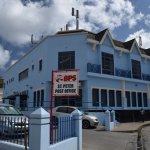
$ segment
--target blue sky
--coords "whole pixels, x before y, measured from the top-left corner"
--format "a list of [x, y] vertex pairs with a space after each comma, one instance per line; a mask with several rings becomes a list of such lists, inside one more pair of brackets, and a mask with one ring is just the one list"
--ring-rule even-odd
[[142, 48], [150, 48], [150, 0], [0, 0], [0, 74], [2, 75], [5, 70], [13, 64], [21, 57], [31, 48], [30, 44], [30, 40], [31, 34], [35, 34], [34, 35], [35, 40], [38, 40], [43, 34], [44, 36], [54, 34], [62, 28], [64, 28], [66, 23], [68, 23], [70, 29], [75, 29], [75, 18], [71, 16], [71, 11], [72, 7], [80, 11], [80, 28], [88, 30], [94, 32], [98, 32], [106, 28], [110, 30], [113, 38], [123, 41], [129, 40], [133, 38], [136, 38], [138, 42], [138, 37], [141, 36], [142, 38]]

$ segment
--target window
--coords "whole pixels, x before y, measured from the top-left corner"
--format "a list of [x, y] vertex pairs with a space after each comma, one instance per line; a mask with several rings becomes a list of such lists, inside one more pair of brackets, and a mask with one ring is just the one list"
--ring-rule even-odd
[[132, 61], [132, 74], [133, 78], [137, 79], [141, 79], [141, 66], [139, 61], [133, 60]]
[[147, 97], [147, 93], [143, 93], [143, 99], [144, 107], [148, 107]]
[[142, 107], [142, 93], [138, 92], [137, 94], [138, 100], [138, 107]]
[[41, 106], [40, 105], [40, 91], [37, 91], [37, 107]]
[[127, 107], [130, 107], [131, 106], [130, 97], [130, 92], [128, 91], [126, 91], [126, 95], [127, 103]]
[[92, 89], [92, 102], [93, 106], [99, 106], [99, 89]]
[[67, 52], [59, 52], [58, 55], [58, 69], [60, 70], [71, 69], [75, 69], [75, 52], [73, 51], [69, 51]]
[[132, 92], [132, 107], [136, 107], [137, 106], [136, 101], [136, 92]]
[[114, 94], [114, 90], [109, 90], [109, 105], [113, 107], [115, 106], [115, 99]]
[[60, 107], [55, 111], [58, 112], [67, 113], [67, 107]]
[[32, 65], [32, 72], [34, 69], [34, 65]]
[[41, 90], [41, 106], [44, 106], [44, 90]]
[[43, 71], [42, 70], [43, 61], [41, 59], [39, 62], [39, 71]]
[[66, 97], [56, 96], [55, 99], [55, 106], [65, 106], [65, 105], [69, 106], [82, 107], [82, 89], [79, 89], [79, 96], [73, 97], [75, 96], [70, 96]]
[[114, 59], [112, 54], [110, 54], [102, 52], [102, 72], [103, 74], [107, 74], [114, 75]]
[[29, 70], [28, 68], [23, 71], [19, 73], [19, 81], [23, 80], [24, 79], [28, 78], [28, 74]]
[[34, 92], [33, 101], [33, 107], [36, 107], [36, 92]]
[[101, 105], [103, 106], [107, 106], [107, 90], [103, 89], [101, 89]]
[[122, 105], [122, 104], [121, 91], [116, 91], [116, 101], [117, 107], [121, 107]]

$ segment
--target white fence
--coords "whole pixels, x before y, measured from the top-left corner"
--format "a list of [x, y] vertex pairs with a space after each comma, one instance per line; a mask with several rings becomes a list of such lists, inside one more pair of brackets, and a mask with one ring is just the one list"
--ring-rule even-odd
[[[27, 149], [32, 150], [59, 150], [63, 148], [63, 149], [68, 150], [82, 150], [82, 117], [80, 111], [76, 110], [72, 115], [72, 117], [74, 121], [74, 135], [73, 137], [69, 137], [66, 139], [65, 139], [62, 141], [52, 144], [50, 144], [50, 117], [49, 113], [42, 108], [39, 108], [30, 115], [29, 130], [29, 147], [27, 147]], [[25, 150], [25, 147], [21, 145], [8, 142], [4, 141], [0, 141], [0, 150]], [[68, 127], [70, 131], [70, 127], [68, 125]], [[64, 137], [59, 137], [60, 139]], [[57, 134], [60, 135], [60, 134], [61, 133]], [[64, 130], [63, 127], [62, 129]], [[61, 128], [60, 126], [59, 128]]]

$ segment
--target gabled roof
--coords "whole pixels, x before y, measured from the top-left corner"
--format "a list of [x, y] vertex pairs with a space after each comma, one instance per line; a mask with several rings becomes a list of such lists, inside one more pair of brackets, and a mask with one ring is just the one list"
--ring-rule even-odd
[[136, 39], [129, 40], [131, 41], [124, 42], [113, 39], [113, 41], [115, 45], [116, 46], [122, 48], [123, 48], [130, 51], [132, 47], [135, 40]]
[[150, 56], [150, 48], [148, 49], [140, 48], [140, 50], [142, 54]]
[[101, 41], [103, 37], [107, 31], [109, 29], [106, 29], [100, 32], [95, 35], [95, 39], [98, 41]]

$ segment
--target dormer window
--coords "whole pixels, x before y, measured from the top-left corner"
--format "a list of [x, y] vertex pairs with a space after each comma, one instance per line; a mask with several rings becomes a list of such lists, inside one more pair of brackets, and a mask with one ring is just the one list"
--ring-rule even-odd
[[135, 79], [141, 79], [141, 66], [140, 61], [134, 60], [132, 60], [132, 77]]

